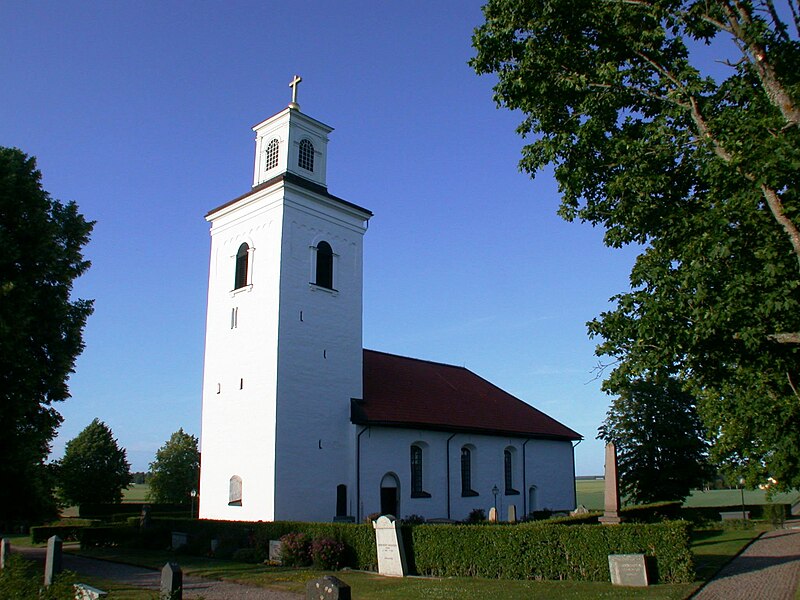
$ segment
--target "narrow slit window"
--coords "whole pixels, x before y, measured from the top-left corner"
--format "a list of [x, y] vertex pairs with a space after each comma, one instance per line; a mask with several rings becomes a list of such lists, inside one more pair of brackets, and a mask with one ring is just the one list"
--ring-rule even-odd
[[478, 493], [473, 490], [471, 485], [472, 465], [472, 453], [470, 447], [464, 446], [461, 450], [461, 480], [462, 496], [465, 497], [478, 496]]

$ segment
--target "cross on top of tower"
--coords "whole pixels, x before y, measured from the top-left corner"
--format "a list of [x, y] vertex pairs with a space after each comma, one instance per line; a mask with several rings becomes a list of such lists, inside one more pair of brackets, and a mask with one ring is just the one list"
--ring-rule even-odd
[[297, 89], [299, 84], [302, 80], [301, 76], [295, 75], [289, 85], [292, 89], [292, 100], [288, 106], [295, 109], [299, 110], [300, 106], [297, 102]]

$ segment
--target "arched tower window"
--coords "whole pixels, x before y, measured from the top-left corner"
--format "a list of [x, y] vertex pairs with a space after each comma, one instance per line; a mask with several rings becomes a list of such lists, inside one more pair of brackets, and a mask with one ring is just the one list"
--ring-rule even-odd
[[265, 154], [265, 170], [269, 170], [276, 167], [278, 165], [279, 149], [279, 143], [278, 139], [272, 139], [269, 143], [266, 149]]
[[514, 467], [515, 451], [513, 447], [507, 447], [504, 451], [504, 469], [505, 491], [505, 495], [515, 495], [520, 494], [518, 490], [514, 489]]
[[230, 478], [229, 485], [229, 499], [228, 506], [242, 506], [242, 481], [241, 477], [235, 475]]
[[315, 285], [333, 290], [333, 252], [330, 244], [324, 241], [320, 241], [316, 248]]
[[314, 147], [312, 143], [309, 139], [305, 138], [300, 141], [299, 146], [298, 166], [313, 173], [314, 167]]
[[238, 289], [248, 285], [248, 267], [249, 247], [247, 243], [242, 243], [237, 252], [236, 258], [235, 281], [234, 289]]
[[468, 445], [461, 448], [461, 479], [462, 497], [478, 496], [478, 493], [473, 490], [471, 486], [472, 464], [472, 450]]

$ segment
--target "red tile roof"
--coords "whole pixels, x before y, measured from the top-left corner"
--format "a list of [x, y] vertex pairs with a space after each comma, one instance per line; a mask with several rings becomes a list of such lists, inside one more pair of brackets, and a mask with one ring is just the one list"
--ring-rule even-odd
[[351, 409], [351, 421], [356, 424], [407, 427], [549, 438], [554, 439], [579, 440], [582, 436], [528, 404], [511, 395], [465, 368], [394, 355], [370, 350], [363, 350], [363, 400], [354, 400]]

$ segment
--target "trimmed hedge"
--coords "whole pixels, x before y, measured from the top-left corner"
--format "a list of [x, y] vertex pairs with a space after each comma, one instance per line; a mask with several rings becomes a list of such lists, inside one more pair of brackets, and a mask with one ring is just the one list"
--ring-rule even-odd
[[58, 536], [63, 541], [74, 541], [78, 539], [79, 533], [84, 528], [95, 525], [97, 523], [87, 519], [75, 519], [73, 523], [55, 523], [50, 525], [36, 526], [30, 528], [30, 534], [32, 543], [40, 543], [45, 542], [54, 535]]
[[424, 575], [520, 579], [609, 581], [608, 554], [642, 553], [655, 559], [658, 570], [658, 581], [666, 583], [684, 583], [693, 581], [694, 572], [689, 543], [689, 524], [683, 520], [654, 524], [624, 524], [613, 526], [579, 525], [523, 524], [513, 527], [475, 526], [420, 526], [413, 529], [413, 550], [417, 573]]
[[[609, 581], [608, 554], [642, 553], [656, 561], [659, 582], [684, 583], [695, 579], [689, 543], [689, 524], [683, 520], [651, 524], [625, 524], [613, 526], [552, 524], [543, 522], [503, 526], [491, 525], [422, 525], [401, 527], [410, 569], [422, 575], [441, 576], [478, 576], [490, 578]], [[190, 548], [201, 553], [208, 553], [211, 538], [240, 547], [253, 547], [268, 552], [269, 540], [277, 540], [287, 533], [304, 533], [313, 539], [328, 538], [342, 542], [346, 545], [345, 565], [364, 570], [377, 570], [377, 561], [374, 529], [368, 524], [286, 522], [233, 522], [166, 519], [154, 521], [154, 526], [162, 528], [166, 535], [170, 531], [188, 532], [190, 539]]]
[[158, 513], [181, 514], [189, 514], [191, 509], [189, 505], [168, 504], [155, 504], [144, 502], [142, 503], [99, 504], [84, 504], [79, 507], [79, 516], [91, 518], [122, 520], [133, 515], [140, 515], [144, 505], [150, 506], [150, 513], [151, 517]]

